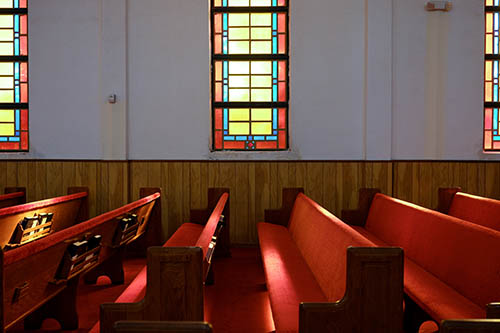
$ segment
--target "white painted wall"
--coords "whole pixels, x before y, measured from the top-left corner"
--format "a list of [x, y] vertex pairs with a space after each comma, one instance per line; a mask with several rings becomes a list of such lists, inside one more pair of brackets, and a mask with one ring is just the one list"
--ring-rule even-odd
[[[483, 11], [481, 1], [453, 0], [454, 9], [448, 13], [430, 13], [423, 10], [425, 1], [405, 0], [325, 0], [291, 1], [291, 97], [290, 101], [291, 153], [209, 153], [210, 124], [208, 0], [32, 0], [30, 4], [30, 106], [31, 152], [27, 154], [0, 154], [2, 158], [95, 159], [295, 159], [355, 160], [414, 159], [497, 159], [499, 155], [484, 155], [481, 148], [482, 134]], [[117, 104], [106, 104], [106, 96], [113, 93], [119, 98]]]

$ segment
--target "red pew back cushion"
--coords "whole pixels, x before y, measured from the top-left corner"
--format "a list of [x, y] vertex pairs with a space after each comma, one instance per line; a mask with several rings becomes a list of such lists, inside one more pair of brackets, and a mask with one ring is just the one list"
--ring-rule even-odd
[[496, 200], [472, 195], [464, 193], [458, 192], [453, 198], [448, 214], [464, 220], [500, 231], [500, 201]]

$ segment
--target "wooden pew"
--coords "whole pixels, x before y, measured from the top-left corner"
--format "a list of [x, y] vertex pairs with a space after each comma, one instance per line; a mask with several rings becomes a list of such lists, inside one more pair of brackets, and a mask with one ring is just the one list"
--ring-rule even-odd
[[[359, 209], [368, 211], [355, 214], [350, 211], [342, 212], [343, 219], [361, 234], [380, 246], [401, 246], [405, 252], [405, 332], [416, 332], [423, 321], [433, 320], [438, 323], [445, 319], [484, 318], [493, 314], [499, 308], [492, 303], [487, 307], [488, 303], [500, 300], [500, 289], [497, 282], [500, 269], [500, 232], [425, 208], [380, 194], [376, 194], [367, 209], [365, 204]], [[374, 189], [360, 191], [360, 195], [370, 196]], [[367, 216], [366, 221], [356, 220], [356, 216]]]
[[[0, 247], [3, 249], [10, 249], [57, 231], [67, 228], [88, 218], [88, 189], [80, 187], [72, 187], [68, 189], [68, 195], [4, 208], [0, 209]], [[52, 220], [47, 222], [46, 227], [39, 224], [24, 231], [20, 222], [27, 218], [33, 218], [41, 222], [41, 218], [45, 214], [52, 214]]]
[[[104, 262], [134, 238], [135, 234], [130, 238], [123, 241], [119, 236], [123, 234], [123, 219], [135, 214], [139, 224], [135, 231], [142, 229], [147, 222], [154, 207], [155, 202], [161, 194], [157, 193], [86, 221], [64, 229], [24, 245], [5, 252], [0, 250], [0, 277], [3, 286], [1, 290], [3, 302], [0, 310], [1, 330], [5, 330], [24, 319], [25, 329], [38, 329], [45, 318], [53, 318], [59, 321], [62, 329], [78, 329], [78, 315], [76, 309], [76, 298], [78, 281], [80, 275]], [[89, 244], [84, 243], [86, 239]]]
[[8, 187], [4, 189], [6, 190], [4, 195], [0, 195], [0, 208], [3, 208], [22, 204], [26, 203], [26, 189], [23, 187]]
[[142, 332], [159, 333], [212, 333], [212, 327], [209, 323], [203, 322], [198, 322], [184, 321], [180, 322], [166, 321], [117, 321], [114, 326], [114, 332], [119, 333], [138, 333]]
[[284, 198], [291, 198], [295, 193], [296, 197], [293, 208], [289, 207], [292, 200], [284, 199], [282, 210], [265, 211], [266, 218], [277, 217], [277, 223], [257, 223], [259, 240], [276, 332], [385, 332], [401, 332], [403, 315], [403, 254], [400, 248], [379, 248], [358, 234], [329, 212], [301, 193], [301, 189], [284, 189]]
[[[211, 267], [212, 257], [217, 250], [220, 242], [226, 250], [230, 248], [224, 243], [223, 230], [229, 222], [226, 218], [229, 211], [229, 196], [228, 189], [218, 190], [209, 189], [209, 204], [214, 206], [208, 208], [211, 212], [205, 224], [193, 223], [183, 223], [162, 247], [149, 247], [147, 264], [120, 296], [112, 303], [101, 304], [100, 311], [100, 320], [89, 332], [113, 332], [114, 323], [121, 320], [162, 321], [203, 321], [203, 284], [212, 282]], [[201, 214], [199, 210], [194, 210], [192, 216], [194, 221], [200, 221], [200, 217], [207, 214]], [[226, 256], [226, 251], [221, 253]]]

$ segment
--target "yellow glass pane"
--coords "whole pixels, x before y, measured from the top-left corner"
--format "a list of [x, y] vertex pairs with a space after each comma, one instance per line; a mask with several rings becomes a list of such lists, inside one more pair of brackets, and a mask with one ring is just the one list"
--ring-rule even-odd
[[0, 28], [13, 28], [13, 15], [0, 15]]
[[485, 82], [485, 101], [487, 102], [491, 102], [492, 100], [492, 84], [491, 82], [487, 82], [486, 84]]
[[0, 55], [13, 55], [13, 43], [2, 42], [1, 44], [0, 42]]
[[229, 28], [229, 38], [230, 40], [241, 39], [249, 39], [249, 29], [247, 28]]
[[0, 0], [0, 8], [13, 8], [13, 5], [12, 0]]
[[486, 32], [488, 33], [492, 33], [493, 31], [493, 13], [487, 13], [486, 16]]
[[13, 75], [13, 67], [12, 63], [0, 63], [0, 75]]
[[229, 16], [229, 26], [248, 26], [249, 24], [249, 14], [234, 13], [230, 13]]
[[252, 123], [252, 135], [271, 135], [272, 133], [272, 123], [266, 123], [268, 122], [264, 123]]
[[272, 87], [272, 77], [270, 76], [252, 76], [251, 83], [252, 81], [252, 87]]
[[254, 26], [271, 26], [271, 14], [269, 13], [252, 13], [251, 16], [251, 25]]
[[228, 53], [231, 54], [248, 54], [249, 52], [249, 42], [247, 41], [229, 41], [229, 49]]
[[229, 6], [249, 6], [249, 0], [229, 0], [228, 3]]
[[486, 0], [486, 6], [493, 6], [493, 0]]
[[249, 117], [250, 110], [248, 109], [229, 109], [229, 120], [232, 121], [249, 121], [250, 118]]
[[13, 136], [14, 134], [14, 124], [0, 124], [0, 136]]
[[272, 48], [271, 41], [253, 41], [252, 40], [251, 45], [252, 54], [267, 54], [271, 53]]
[[13, 41], [13, 30], [9, 29], [10, 30], [0, 30], [0, 41]]
[[250, 134], [249, 127], [249, 123], [230, 123], [229, 126], [229, 135], [248, 135]]
[[490, 81], [492, 80], [492, 61], [486, 61], [485, 66], [485, 80]]
[[491, 34], [487, 34], [486, 37], [486, 48], [485, 53], [488, 54], [492, 54], [492, 36]]
[[251, 97], [253, 102], [269, 102], [271, 101], [272, 91], [271, 89], [252, 89], [251, 93]]
[[272, 109], [252, 109], [252, 120], [255, 121], [271, 121], [272, 119]]
[[251, 64], [251, 74], [272, 74], [272, 62], [270, 61], [253, 61]]
[[271, 0], [251, 0], [251, 6], [271, 6]]
[[230, 61], [229, 64], [229, 74], [249, 74], [249, 69], [250, 65], [249, 61]]
[[249, 101], [249, 89], [229, 89], [229, 101], [232, 102], [245, 102]]
[[13, 103], [14, 101], [14, 95], [13, 90], [3, 90], [5, 91], [0, 91], [0, 103], [4, 102], [7, 103]]
[[250, 81], [249, 76], [231, 76], [229, 77], [229, 81], [228, 83], [230, 88], [247, 88], [250, 86], [249, 81]]
[[256, 40], [263, 39], [270, 40], [272, 36], [272, 32], [271, 28], [252, 28], [251, 30], [251, 34], [252, 40]]
[[13, 122], [15, 121], [14, 116], [14, 110], [0, 110], [0, 122]]
[[0, 89], [4, 89], [9, 88], [13, 89], [14, 84], [13, 79], [12, 77], [0, 77]]

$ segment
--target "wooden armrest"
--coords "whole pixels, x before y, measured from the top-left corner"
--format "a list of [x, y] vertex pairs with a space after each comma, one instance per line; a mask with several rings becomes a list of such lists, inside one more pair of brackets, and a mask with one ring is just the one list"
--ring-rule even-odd
[[458, 192], [461, 191], [461, 187], [454, 187], [452, 188], [439, 188], [438, 191], [438, 205], [436, 210], [442, 213], [446, 214], [448, 213], [452, 203], [454, 195]]
[[500, 333], [500, 320], [496, 319], [472, 319], [470, 320], [444, 320], [441, 324], [439, 333], [463, 333], [467, 332], [476, 333]]
[[209, 323], [205, 322], [183, 321], [185, 322], [163, 321], [117, 321], [114, 326], [114, 332], [119, 333], [137, 333], [141, 332], [170, 333], [212, 333], [212, 327]]
[[399, 333], [403, 330], [403, 250], [399, 248], [370, 248], [348, 247], [347, 252], [347, 282], [345, 295], [342, 299], [334, 303], [301, 303], [299, 307], [299, 333], [325, 332], [348, 332]]
[[264, 212], [264, 221], [266, 222], [284, 226], [287, 227], [290, 216], [296, 198], [299, 193], [304, 193], [304, 188], [282, 188], [282, 207], [279, 209], [266, 209]]
[[490, 319], [500, 319], [500, 303], [491, 303], [487, 305], [487, 318]]
[[341, 210], [341, 220], [350, 225], [360, 226], [364, 226], [374, 197], [377, 193], [381, 193], [380, 189], [376, 188], [360, 188], [359, 191], [358, 208], [354, 210]]

